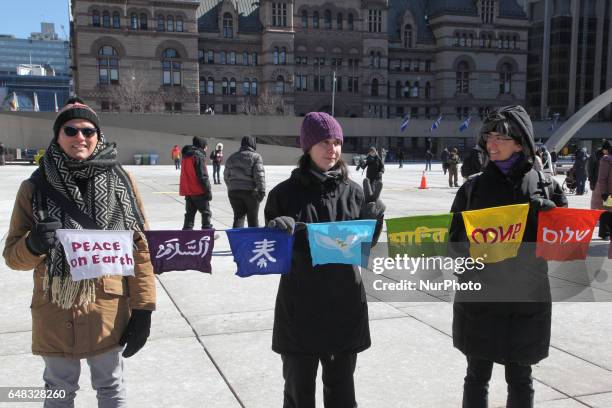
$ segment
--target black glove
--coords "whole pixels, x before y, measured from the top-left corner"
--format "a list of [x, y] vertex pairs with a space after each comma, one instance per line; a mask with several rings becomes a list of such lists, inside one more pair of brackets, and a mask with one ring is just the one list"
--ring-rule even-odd
[[133, 309], [130, 319], [127, 326], [120, 339], [119, 344], [121, 346], [127, 345], [122, 354], [123, 357], [128, 358], [137, 353], [145, 344], [150, 333], [151, 321], [151, 315], [152, 311], [147, 310]]
[[270, 228], [277, 228], [282, 229], [291, 234], [294, 232], [295, 226], [295, 221], [292, 217], [286, 216], [279, 216], [269, 221], [267, 226]]
[[603, 201], [606, 201], [608, 198], [609, 194], [607, 193], [602, 193], [601, 196]]
[[379, 219], [384, 218], [384, 214], [386, 207], [382, 201], [379, 199], [374, 202], [365, 203], [361, 210], [360, 219]]
[[553, 201], [543, 198], [539, 198], [531, 201], [532, 206], [538, 211], [547, 211], [557, 207], [555, 203]]
[[61, 222], [55, 218], [51, 217], [46, 217], [44, 220], [36, 224], [33, 231], [31, 231], [26, 241], [27, 248], [35, 255], [41, 255], [47, 252], [49, 248], [55, 245], [56, 239], [55, 234], [56, 230], [62, 227]]
[[253, 195], [260, 204], [262, 202], [264, 198], [266, 193], [265, 190], [255, 190], [254, 192], [253, 190]]

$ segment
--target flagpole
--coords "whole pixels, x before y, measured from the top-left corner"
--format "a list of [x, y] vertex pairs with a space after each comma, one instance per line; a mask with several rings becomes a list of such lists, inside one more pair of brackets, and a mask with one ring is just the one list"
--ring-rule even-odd
[[335, 110], [335, 100], [336, 82], [336, 71], [333, 71], [332, 88], [332, 106], [331, 115], [334, 116]]

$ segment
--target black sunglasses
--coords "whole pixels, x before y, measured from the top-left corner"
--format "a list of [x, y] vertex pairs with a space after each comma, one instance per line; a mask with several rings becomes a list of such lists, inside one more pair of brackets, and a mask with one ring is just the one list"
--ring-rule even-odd
[[65, 126], [63, 127], [65, 135], [69, 137], [74, 137], [80, 132], [84, 137], [89, 138], [96, 134], [97, 130], [94, 128], [87, 127], [83, 128], [79, 128], [70, 126]]

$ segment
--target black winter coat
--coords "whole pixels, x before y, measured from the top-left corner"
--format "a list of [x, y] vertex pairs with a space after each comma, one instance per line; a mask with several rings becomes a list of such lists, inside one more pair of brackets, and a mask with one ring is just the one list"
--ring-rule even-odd
[[367, 155], [366, 159], [359, 167], [366, 169], [366, 178], [372, 181], [381, 179], [384, 172], [384, 165], [380, 157], [376, 154], [374, 155]]
[[[517, 257], [486, 265], [482, 271], [471, 270], [458, 277], [460, 282], [474, 281], [481, 282], [483, 289], [501, 296], [503, 301], [517, 293], [526, 298], [540, 300], [536, 302], [464, 302], [459, 294], [455, 299], [453, 319], [453, 345], [466, 355], [500, 363], [515, 362], [534, 364], [548, 356], [551, 328], [551, 312], [550, 289], [547, 273], [548, 267], [545, 260], [535, 257], [535, 245], [526, 243], [535, 243], [537, 236], [537, 211], [531, 206], [528, 214], [523, 241]], [[487, 165], [482, 173], [464, 184], [458, 191], [451, 210], [454, 214], [450, 232], [450, 242], [467, 242], [461, 211], [515, 204], [528, 203], [533, 199], [545, 197], [538, 174], [525, 159], [515, 164], [506, 177], [492, 161]], [[559, 205], [567, 204], [563, 195], [551, 198]], [[468, 204], [467, 191], [472, 190]]]
[[[313, 267], [306, 230], [295, 232], [291, 272], [281, 277], [276, 300], [272, 346], [275, 352], [283, 354], [297, 353], [316, 354], [355, 353], [367, 349], [371, 344], [370, 339], [367, 302], [364, 287], [357, 267], [341, 264], [326, 264]], [[342, 221], [359, 219], [365, 196], [360, 186], [354, 182], [329, 179], [324, 180], [307, 170], [295, 169], [288, 180], [283, 181], [270, 191], [265, 208], [266, 222], [279, 216], [289, 216], [300, 222], [310, 223]]]

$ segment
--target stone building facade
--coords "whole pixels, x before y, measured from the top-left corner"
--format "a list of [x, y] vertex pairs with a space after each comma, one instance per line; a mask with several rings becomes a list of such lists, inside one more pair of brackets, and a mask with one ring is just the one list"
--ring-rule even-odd
[[[72, 0], [73, 27], [73, 56], [77, 92], [103, 110], [149, 109], [162, 107], [165, 111], [301, 115], [314, 110], [333, 111], [336, 116], [383, 118], [406, 117], [435, 119], [441, 115], [459, 119], [484, 113], [489, 106], [525, 102], [528, 19], [516, 0], [311, 0], [198, 0]], [[144, 93], [154, 96], [155, 102], [135, 107], [128, 97]]]

